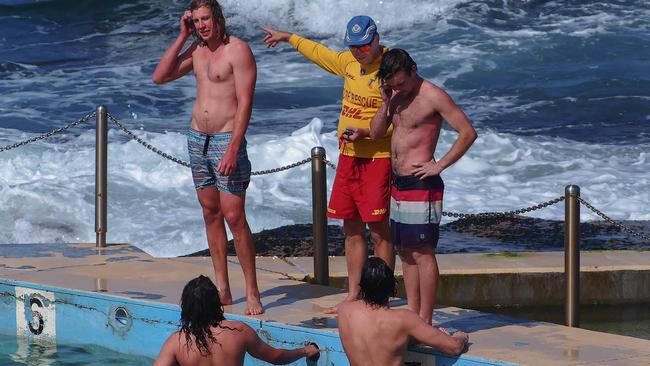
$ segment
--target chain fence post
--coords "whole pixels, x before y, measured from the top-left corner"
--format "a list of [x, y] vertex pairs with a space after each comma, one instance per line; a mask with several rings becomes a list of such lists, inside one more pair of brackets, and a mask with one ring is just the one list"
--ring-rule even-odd
[[106, 247], [107, 219], [107, 108], [101, 105], [97, 107], [96, 118], [96, 162], [95, 197], [95, 219], [96, 247]]
[[580, 187], [572, 184], [565, 187], [565, 324], [569, 327], [579, 327], [580, 284], [580, 253], [579, 249], [580, 237]]
[[318, 146], [311, 149], [312, 177], [312, 196], [313, 218], [313, 233], [314, 255], [314, 271], [315, 283], [323, 285], [329, 285], [329, 279], [327, 233], [326, 202], [326, 164], [325, 166], [326, 150], [322, 147]]

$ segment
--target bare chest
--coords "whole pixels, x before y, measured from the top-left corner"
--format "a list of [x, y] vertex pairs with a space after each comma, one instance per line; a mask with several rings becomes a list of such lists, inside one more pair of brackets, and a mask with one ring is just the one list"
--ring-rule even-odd
[[193, 56], [193, 67], [197, 80], [202, 81], [207, 81], [213, 83], [218, 83], [230, 80], [233, 76], [233, 70], [232, 65], [222, 51], [218, 50], [212, 53], [208, 50], [200, 50]]
[[417, 97], [411, 100], [397, 99], [392, 103], [392, 122], [395, 128], [407, 130], [416, 129], [421, 126], [434, 124], [439, 124], [442, 118], [438, 112], [422, 99]]

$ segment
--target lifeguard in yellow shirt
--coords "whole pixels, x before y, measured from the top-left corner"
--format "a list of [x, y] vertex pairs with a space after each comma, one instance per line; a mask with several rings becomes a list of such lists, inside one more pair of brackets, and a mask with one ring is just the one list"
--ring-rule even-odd
[[[391, 174], [390, 143], [391, 130], [382, 138], [375, 140], [370, 139], [370, 122], [382, 103], [376, 75], [383, 55], [388, 50], [379, 43], [380, 37], [375, 23], [371, 17], [361, 15], [354, 17], [348, 22], [344, 42], [349, 50], [337, 51], [330, 49], [319, 43], [294, 34], [266, 27], [262, 29], [267, 33], [263, 40], [268, 47], [274, 47], [280, 42], [287, 42], [304, 56], [325, 70], [344, 79], [342, 102], [338, 128], [340, 155], [327, 213], [328, 217], [343, 220], [348, 278], [348, 295], [344, 301], [353, 301], [359, 299], [361, 272], [367, 257], [367, 247], [365, 237], [366, 223], [369, 228], [376, 256], [380, 257], [394, 269], [395, 256], [390, 239], [388, 222], [389, 182]], [[326, 313], [336, 313], [338, 305], [327, 310]]]

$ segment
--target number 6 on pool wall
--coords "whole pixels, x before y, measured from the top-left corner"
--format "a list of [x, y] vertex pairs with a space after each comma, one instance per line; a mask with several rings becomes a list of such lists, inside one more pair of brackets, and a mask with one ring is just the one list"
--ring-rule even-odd
[[16, 308], [16, 327], [17, 335], [22, 337], [50, 338], [53, 342], [56, 338], [56, 320], [55, 311], [54, 294], [50, 292], [37, 290], [15, 286]]

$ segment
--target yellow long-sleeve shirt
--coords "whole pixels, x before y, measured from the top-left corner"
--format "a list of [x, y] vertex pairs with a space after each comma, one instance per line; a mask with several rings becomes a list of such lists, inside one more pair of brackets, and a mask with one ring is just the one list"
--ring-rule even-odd
[[[370, 129], [370, 122], [381, 105], [382, 101], [376, 76], [380, 63], [381, 58], [369, 65], [361, 65], [349, 51], [334, 51], [321, 44], [294, 34], [289, 38], [289, 43], [299, 52], [311, 61], [318, 65], [326, 71], [344, 78], [344, 85], [338, 131], [339, 136], [347, 126]], [[372, 140], [368, 138], [363, 138], [354, 142], [341, 144], [340, 151], [343, 155], [368, 158], [390, 157], [390, 139], [392, 132], [392, 125], [385, 137], [377, 140]]]

